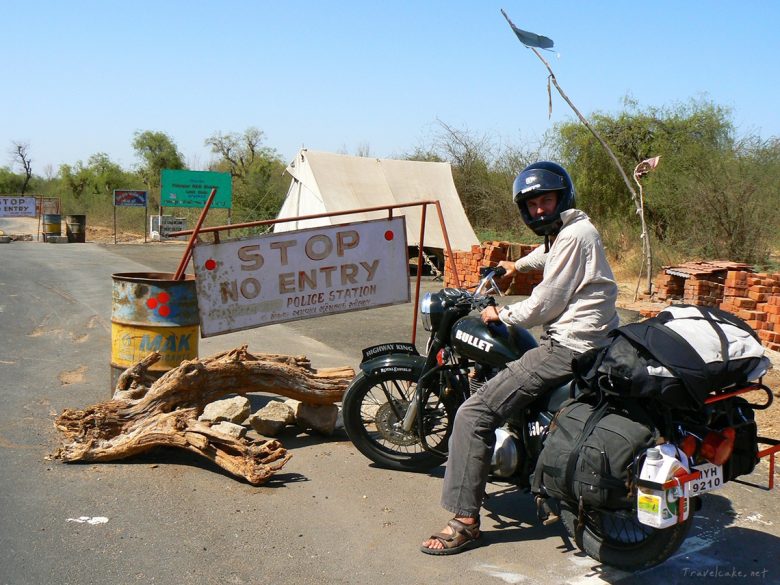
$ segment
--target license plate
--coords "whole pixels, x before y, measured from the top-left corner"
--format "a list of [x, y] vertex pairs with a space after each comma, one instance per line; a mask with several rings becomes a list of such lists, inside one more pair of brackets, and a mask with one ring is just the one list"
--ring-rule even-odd
[[716, 465], [709, 463], [705, 463], [697, 466], [693, 466], [693, 470], [697, 470], [701, 472], [701, 476], [698, 480], [693, 480], [688, 483], [689, 495], [695, 496], [723, 487], [724, 482], [723, 477], [723, 470], [722, 466]]

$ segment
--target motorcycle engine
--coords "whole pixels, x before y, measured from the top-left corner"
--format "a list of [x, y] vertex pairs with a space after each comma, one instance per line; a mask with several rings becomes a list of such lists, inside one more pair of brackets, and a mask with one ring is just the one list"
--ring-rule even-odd
[[502, 427], [495, 430], [496, 441], [491, 461], [491, 471], [492, 475], [500, 478], [507, 478], [512, 476], [519, 467], [520, 463], [521, 451], [519, 447], [520, 442], [518, 437], [515, 432], [506, 427]]

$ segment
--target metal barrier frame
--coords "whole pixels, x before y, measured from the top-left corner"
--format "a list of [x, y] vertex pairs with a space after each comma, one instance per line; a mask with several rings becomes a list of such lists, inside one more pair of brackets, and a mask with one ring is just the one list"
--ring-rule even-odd
[[[419, 310], [419, 300], [422, 268], [423, 264], [423, 251], [427, 210], [429, 205], [435, 206], [443, 236], [448, 257], [453, 260], [452, 251], [439, 200], [431, 200], [399, 204], [379, 206], [348, 210], [315, 214], [277, 219], [263, 220], [219, 226], [201, 227], [204, 219], [214, 195], [213, 191], [204, 207], [197, 225], [194, 230], [184, 230], [168, 234], [172, 237], [181, 236], [191, 236], [176, 274], [177, 278], [181, 277], [192, 255], [192, 249], [198, 236], [203, 233], [214, 233], [214, 243], [220, 243], [220, 232], [225, 231], [304, 220], [338, 216], [346, 216], [362, 213], [388, 211], [388, 218], [393, 218], [393, 210], [412, 207], [421, 207], [421, 217], [418, 259], [415, 287], [415, 297], [412, 327], [411, 343], [416, 344], [417, 323]], [[451, 265], [456, 287], [460, 287], [460, 280], [455, 263], [451, 261]]]

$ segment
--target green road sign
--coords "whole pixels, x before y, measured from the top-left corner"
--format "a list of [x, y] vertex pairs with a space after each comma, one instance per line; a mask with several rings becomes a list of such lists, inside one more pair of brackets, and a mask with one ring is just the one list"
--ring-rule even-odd
[[164, 207], [204, 207], [212, 188], [218, 188], [211, 208], [232, 208], [232, 183], [230, 174], [217, 172], [163, 169], [161, 173], [161, 200], [160, 205]]

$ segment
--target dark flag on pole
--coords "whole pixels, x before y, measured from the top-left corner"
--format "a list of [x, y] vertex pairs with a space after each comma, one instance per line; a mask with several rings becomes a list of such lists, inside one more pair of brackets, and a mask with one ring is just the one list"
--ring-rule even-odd
[[552, 49], [554, 45], [553, 40], [545, 36], [540, 35], [520, 29], [514, 25], [514, 24], [503, 9], [501, 11], [519, 40], [522, 43], [528, 47], [535, 47], [543, 49]]

